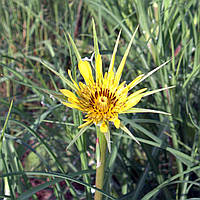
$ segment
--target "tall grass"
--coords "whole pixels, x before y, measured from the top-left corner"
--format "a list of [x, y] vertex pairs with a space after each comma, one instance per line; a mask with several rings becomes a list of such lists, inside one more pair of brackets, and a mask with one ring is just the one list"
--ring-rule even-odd
[[61, 88], [69, 88], [66, 79], [68, 79], [67, 70], [71, 68], [74, 78], [80, 81], [81, 77], [77, 70], [77, 63], [66, 34], [70, 33], [83, 56], [91, 57], [93, 52], [92, 45], [92, 17], [95, 20], [100, 49], [103, 58], [104, 70], [108, 67], [111, 54], [118, 32], [122, 29], [122, 34], [116, 59], [116, 64], [118, 64], [137, 25], [140, 26], [133, 46], [129, 55], [122, 79], [128, 83], [139, 74], [146, 73], [171, 58], [170, 62], [138, 87], [146, 87], [152, 90], [171, 85], [177, 86], [169, 91], [151, 96], [145, 99], [140, 103], [140, 107], [162, 110], [171, 113], [170, 117], [153, 114], [132, 114], [120, 118], [143, 145], [139, 146], [123, 133], [114, 129], [112, 131], [112, 153], [107, 155], [105, 187], [102, 191], [105, 199], [179, 199], [183, 200], [200, 197], [199, 177], [200, 114], [199, 100], [200, 96], [200, 78], [199, 74], [200, 62], [200, 4], [198, 0], [168, 0], [162, 1], [132, 0], [87, 0], [83, 1], [13, 0], [0, 0], [0, 120], [1, 139], [0, 144], [0, 199], [45, 199], [92, 199], [95, 180], [95, 130], [93, 126], [82, 135], [73, 146], [66, 150], [67, 146], [78, 132], [78, 127], [82, 122], [82, 115], [77, 111], [73, 111], [65, 107], [51, 96]]

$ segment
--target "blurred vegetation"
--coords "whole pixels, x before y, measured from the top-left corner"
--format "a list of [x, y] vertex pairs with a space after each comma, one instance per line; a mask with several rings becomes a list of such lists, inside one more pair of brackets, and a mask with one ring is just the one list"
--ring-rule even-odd
[[[169, 117], [153, 114], [132, 114], [121, 117], [126, 125], [143, 145], [139, 146], [127, 136], [112, 127], [112, 153], [107, 155], [107, 165], [105, 187], [103, 191], [104, 199], [144, 199], [191, 199], [200, 197], [200, 167], [199, 163], [200, 127], [200, 107], [199, 103], [200, 95], [200, 2], [196, 0], [166, 0], [162, 1], [152, 0], [65, 0], [0, 0], [0, 128], [1, 132], [0, 143], [0, 199], [92, 199], [95, 177], [95, 130], [93, 126], [67, 151], [66, 147], [78, 132], [78, 127], [82, 119], [81, 113], [67, 108], [62, 105], [50, 95], [62, 88], [69, 88], [62, 77], [68, 79], [67, 70], [72, 69], [74, 79], [82, 80], [77, 70], [77, 61], [66, 36], [68, 32], [73, 38], [83, 57], [91, 57], [93, 52], [92, 27], [92, 17], [95, 21], [100, 48], [103, 59], [104, 72], [108, 68], [111, 55], [119, 30], [123, 30], [116, 59], [116, 68], [122, 57], [133, 32], [138, 24], [140, 25], [134, 44], [131, 49], [122, 78], [128, 83], [134, 79], [138, 74], [147, 73], [171, 58], [168, 64], [137, 87], [146, 87], [150, 90], [172, 85], [177, 86], [173, 89], [143, 99], [139, 107], [149, 108], [165, 111], [173, 114]], [[58, 76], [51, 72], [56, 71]]]

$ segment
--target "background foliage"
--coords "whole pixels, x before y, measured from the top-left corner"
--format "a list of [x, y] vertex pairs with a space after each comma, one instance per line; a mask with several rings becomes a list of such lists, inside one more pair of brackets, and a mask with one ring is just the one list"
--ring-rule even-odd
[[199, 150], [200, 140], [200, 108], [199, 104], [200, 94], [200, 20], [200, 2], [196, 0], [165, 0], [161, 1], [153, 0], [65, 0], [0, 0], [0, 124], [1, 135], [0, 142], [0, 198], [15, 199], [91, 199], [93, 193], [95, 161], [95, 130], [93, 126], [67, 151], [66, 147], [78, 132], [78, 126], [81, 122], [82, 116], [78, 111], [74, 111], [63, 106], [49, 94], [62, 88], [68, 88], [62, 76], [68, 79], [67, 70], [71, 69], [75, 78], [81, 81], [81, 77], [77, 70], [77, 62], [65, 33], [70, 33], [79, 49], [82, 57], [91, 57], [93, 51], [92, 30], [92, 18], [94, 18], [105, 71], [108, 65], [118, 32], [122, 31], [116, 63], [120, 61], [132, 34], [138, 24], [140, 25], [134, 44], [129, 55], [122, 79], [128, 83], [139, 74], [148, 72], [172, 57], [172, 61], [137, 88], [146, 87], [154, 90], [165, 86], [175, 85], [175, 89], [146, 98], [140, 103], [140, 107], [162, 110], [171, 113], [170, 117], [153, 114], [144, 114], [128, 115], [120, 117], [143, 145], [139, 146], [123, 133], [112, 127], [112, 153], [108, 155], [105, 185], [103, 192], [105, 199], [194, 199], [200, 196]]

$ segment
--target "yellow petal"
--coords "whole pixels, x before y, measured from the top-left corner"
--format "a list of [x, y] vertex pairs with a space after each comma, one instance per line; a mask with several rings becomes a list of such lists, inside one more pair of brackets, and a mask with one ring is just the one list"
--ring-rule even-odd
[[138, 25], [131, 39], [131, 41], [130, 41], [125, 53], [120, 64], [116, 73], [114, 84], [115, 86], [118, 85], [120, 80], [121, 76], [126, 60], [132, 44], [136, 33], [138, 29], [139, 26]]
[[134, 79], [131, 83], [129, 83], [127, 87], [128, 87], [129, 90], [131, 90], [141, 79], [144, 75], [143, 73], [142, 75], [140, 75]]
[[105, 72], [103, 80], [102, 88], [106, 88], [109, 87], [108, 83], [109, 85], [107, 77], [108, 73], [106, 72]]
[[79, 60], [81, 61], [78, 63], [78, 67], [80, 72], [84, 79], [87, 85], [90, 85], [94, 83], [93, 77], [92, 74], [92, 70], [90, 65], [88, 61]]
[[127, 90], [125, 86], [124, 88], [124, 84], [127, 82], [125, 81], [123, 82], [118, 86], [116, 91], [115, 94], [117, 96], [121, 94], [124, 90], [125, 88]]
[[82, 128], [90, 125], [93, 121], [91, 120], [88, 121], [80, 125], [78, 128]]
[[114, 81], [114, 72], [112, 71], [110, 72], [108, 72], [107, 79], [107, 85], [108, 83], [107, 87], [108, 85], [111, 89], [113, 85], [113, 89], [114, 87], [113, 83]]
[[103, 133], [106, 133], [108, 130], [108, 126], [105, 121], [103, 121], [100, 127], [100, 131]]
[[82, 111], [83, 110], [80, 106], [76, 104], [68, 103], [62, 101], [63, 104], [68, 107], [77, 109]]
[[70, 91], [66, 89], [60, 89], [59, 91], [65, 96], [69, 98], [72, 98], [77, 100], [77, 98], [75, 94]]
[[74, 81], [71, 74], [71, 70], [68, 70], [68, 74], [71, 80], [75, 86], [78, 91], [79, 89], [78, 84]]
[[138, 104], [141, 99], [143, 96], [143, 94], [140, 94], [134, 97], [128, 101], [127, 101], [125, 106], [124, 109], [121, 110], [120, 113], [131, 108], [137, 104]]
[[[148, 89], [146, 88], [142, 88], [144, 89], [141, 89], [135, 92], [128, 96], [127, 100], [130, 100], [136, 96], [142, 93]], [[145, 93], [146, 94], [145, 92], [143, 95], [143, 97]]]
[[120, 126], [120, 120], [117, 118], [116, 117], [113, 121], [116, 128], [118, 129]]
[[100, 83], [99, 84], [101, 83], [103, 78], [102, 67], [102, 61], [101, 56], [99, 53], [97, 56], [96, 62], [95, 60], [96, 66], [96, 83]]

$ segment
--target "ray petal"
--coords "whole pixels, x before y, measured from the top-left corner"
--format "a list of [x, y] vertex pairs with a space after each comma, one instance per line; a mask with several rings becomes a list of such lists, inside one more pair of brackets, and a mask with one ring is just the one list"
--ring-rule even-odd
[[127, 101], [125, 106], [122, 110], [121, 112], [122, 112], [131, 108], [137, 104], [138, 104], [141, 99], [143, 96], [143, 94], [138, 94], [140, 95], [135, 96], [129, 100]]
[[68, 107], [77, 109], [83, 111], [83, 110], [79, 105], [75, 104], [69, 103], [62, 101], [62, 105], [63, 104]]
[[133, 81], [129, 83], [127, 87], [128, 87], [129, 90], [131, 90], [141, 79], [144, 75], [145, 74], [140, 74], [142, 75], [137, 76]]
[[92, 85], [94, 82], [92, 74], [92, 70], [90, 65], [88, 61], [79, 60], [81, 61], [78, 63], [78, 67], [80, 72], [84, 79], [87, 85]]
[[120, 119], [119, 121], [118, 117], [113, 120], [113, 121], [116, 128], [119, 129], [120, 125]]
[[92, 120], [88, 120], [90, 121], [87, 121], [79, 126], [78, 128], [82, 128], [86, 126], [90, 126], [93, 121]]
[[72, 92], [66, 89], [60, 89], [59, 91], [65, 96], [69, 98], [72, 98], [77, 100], [77, 99], [76, 95]]
[[79, 87], [77, 83], [76, 83], [72, 77], [71, 70], [68, 70], [68, 74], [76, 89], [79, 90]]
[[118, 85], [120, 80], [121, 76], [126, 60], [132, 44], [136, 33], [139, 27], [138, 25], [134, 33], [133, 34], [133, 35], [130, 42], [129, 43], [129, 44], [124, 55], [120, 64], [116, 73], [115, 79], [114, 81], [114, 85]]
[[99, 55], [98, 53], [97, 58], [95, 62], [96, 66], [96, 83], [101, 84], [102, 82], [103, 77], [102, 66], [102, 61], [100, 53]]
[[[127, 100], [129, 100], [142, 93], [148, 89], [146, 88], [142, 88], [144, 89], [141, 89], [133, 93], [127, 97]], [[145, 92], [143, 95], [144, 97]]]
[[108, 124], [104, 121], [103, 121], [100, 127], [100, 131], [103, 133], [109, 132], [108, 131]]

